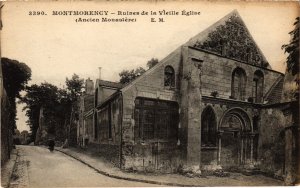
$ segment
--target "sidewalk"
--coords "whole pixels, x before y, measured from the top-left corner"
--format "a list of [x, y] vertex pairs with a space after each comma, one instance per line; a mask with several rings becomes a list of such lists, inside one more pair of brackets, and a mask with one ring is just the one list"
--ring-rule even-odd
[[78, 160], [79, 161], [96, 170], [97, 172], [110, 177], [120, 179], [139, 182], [171, 186], [278, 186], [283, 185], [283, 182], [272, 178], [266, 177], [262, 175], [256, 175], [248, 176], [238, 173], [230, 173], [230, 177], [216, 177], [216, 176], [196, 177], [190, 178], [182, 175], [176, 174], [157, 174], [151, 173], [147, 174], [141, 173], [136, 173], [122, 172], [119, 168], [115, 167], [110, 163], [106, 163], [105, 160], [96, 154], [82, 149], [74, 148], [64, 148], [66, 149], [58, 148], [55, 149], [59, 151]]
[[17, 149], [13, 149], [10, 155], [10, 158], [4, 165], [1, 169], [1, 186], [5, 188], [7, 188], [9, 186], [12, 174], [14, 170], [16, 164], [17, 156], [18, 154]]

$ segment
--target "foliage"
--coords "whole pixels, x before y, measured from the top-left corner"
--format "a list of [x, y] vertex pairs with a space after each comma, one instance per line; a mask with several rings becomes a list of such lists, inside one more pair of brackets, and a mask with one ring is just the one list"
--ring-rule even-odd
[[69, 134], [70, 127], [69, 126], [73, 120], [71, 119], [73, 111], [78, 109], [76, 108], [77, 100], [82, 90], [84, 81], [80, 79], [78, 75], [74, 74], [71, 79], [66, 78], [66, 82], [67, 88], [63, 89], [57, 87], [49, 83], [43, 83], [39, 85], [36, 84], [26, 87], [26, 94], [21, 98], [20, 102], [25, 104], [24, 110], [26, 110], [26, 114], [28, 117], [27, 125], [28, 124], [31, 130], [32, 134], [32, 141], [35, 141], [37, 131], [39, 127], [40, 109], [43, 108], [43, 113], [44, 117], [43, 126], [47, 129], [47, 134], [55, 136], [56, 140], [63, 141]]
[[135, 79], [141, 75], [145, 72], [145, 69], [141, 67], [138, 67], [140, 68], [129, 70], [123, 70], [120, 74], [119, 72], [120, 79], [120, 83], [125, 84], [129, 83], [130, 82]]
[[211, 91], [211, 96], [216, 97], [217, 97], [219, 93], [217, 92], [219, 91], [213, 91], [212, 93]]
[[153, 67], [159, 62], [157, 58], [153, 58], [147, 62], [147, 67], [150, 69]]
[[[295, 23], [294, 22], [295, 27], [294, 30], [289, 33], [291, 36], [291, 40], [289, 44], [286, 44], [282, 46], [282, 50], [283, 48], [285, 52], [286, 53], [290, 54], [288, 55], [286, 63], [287, 63], [287, 69], [293, 76], [299, 74], [299, 17], [297, 17]], [[297, 77], [295, 81], [298, 85], [299, 83], [299, 77]]]
[[78, 75], [74, 74], [73, 75], [71, 79], [66, 78], [66, 83], [67, 87], [66, 90], [70, 99], [71, 103], [69, 106], [70, 110], [68, 112], [69, 117], [67, 123], [65, 124], [66, 134], [67, 137], [71, 144], [75, 142], [76, 145], [76, 137], [77, 131], [76, 133], [77, 127], [76, 122], [79, 118], [79, 109], [78, 102], [77, 102], [79, 97], [82, 93], [83, 86], [84, 82], [84, 79], [80, 79]]
[[84, 82], [84, 79], [80, 79], [78, 75], [77, 74], [73, 74], [71, 79], [66, 78], [66, 84], [67, 88], [66, 88], [68, 93], [70, 96], [71, 101], [76, 101], [77, 99], [80, 95], [82, 91]]
[[247, 29], [244, 25], [242, 20], [237, 14], [233, 14], [227, 19], [224, 24], [218, 26], [212, 31], [208, 35], [204, 41], [197, 41], [194, 45], [194, 47], [199, 48], [216, 53], [220, 55], [246, 62], [259, 66], [266, 67], [270, 65], [266, 62], [265, 62], [263, 57], [256, 45]]
[[27, 111], [26, 112], [26, 116], [28, 117], [27, 125], [28, 124], [31, 130], [32, 134], [32, 141], [36, 140], [35, 139], [36, 133], [39, 126], [40, 109], [43, 108], [45, 117], [47, 118], [45, 121], [47, 125], [47, 128], [53, 132], [54, 127], [57, 122], [56, 119], [57, 121], [56, 115], [60, 115], [61, 114], [56, 112], [58, 105], [62, 99], [63, 93], [64, 92], [60, 90], [55, 86], [51, 84], [47, 83], [43, 83], [40, 85], [34, 84], [30, 86], [26, 87], [25, 92], [26, 90], [26, 94], [21, 98], [20, 102], [24, 103], [25, 105], [26, 106], [22, 109]]
[[21, 63], [15, 60], [13, 60], [6, 58], [1, 58], [2, 69], [3, 73], [3, 79], [4, 87], [6, 90], [8, 96], [12, 98], [20, 97], [20, 91], [24, 90], [27, 83], [30, 80], [31, 76], [31, 70], [25, 63]]
[[252, 102], [254, 101], [253, 97], [248, 97], [248, 102], [254, 103]]
[[[144, 68], [140, 67], [139, 68], [130, 70], [124, 70], [119, 73], [120, 79], [120, 83], [125, 84], [129, 83], [147, 71]], [[159, 62], [157, 58], [153, 58], [147, 62], [147, 66], [149, 70], [150, 69], [156, 65]]]
[[8, 117], [11, 130], [14, 130], [16, 127], [16, 98], [20, 98], [20, 93], [25, 87], [28, 81], [30, 80], [31, 76], [31, 69], [24, 63], [20, 63], [19, 61], [6, 58], [1, 58], [1, 62], [3, 78], [3, 84], [8, 97], [9, 102], [9, 106], [7, 110], [9, 111], [9, 117]]

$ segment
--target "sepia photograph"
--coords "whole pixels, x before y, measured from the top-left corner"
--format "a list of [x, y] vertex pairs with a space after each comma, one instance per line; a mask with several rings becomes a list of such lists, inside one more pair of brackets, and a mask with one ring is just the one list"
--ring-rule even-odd
[[196, 187], [290, 186], [300, 185], [299, 114], [299, 2], [294, 1], [109, 1], [0, 1], [0, 50], [1, 64], [0, 68], [1, 130], [1, 186], [5, 188], [58, 187]]

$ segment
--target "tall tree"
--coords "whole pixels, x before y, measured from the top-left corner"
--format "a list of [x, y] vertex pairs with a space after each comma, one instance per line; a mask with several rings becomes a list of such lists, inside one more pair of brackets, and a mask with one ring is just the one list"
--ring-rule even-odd
[[[143, 73], [147, 71], [144, 68], [140, 67], [138, 67], [138, 68], [130, 70], [124, 70], [119, 73], [120, 79], [120, 83], [125, 84], [129, 83], [130, 82], [138, 77], [143, 74]], [[157, 58], [152, 58], [152, 59], [148, 61], [146, 65], [147, 65], [148, 69], [150, 69], [156, 65], [159, 62]]]
[[153, 67], [159, 62], [157, 58], [153, 58], [147, 62], [147, 67], [150, 69]]
[[135, 79], [141, 75], [145, 72], [145, 69], [141, 67], [138, 67], [140, 68], [129, 70], [124, 70], [119, 73], [120, 79], [120, 83], [125, 84], [129, 83], [130, 82]]
[[67, 91], [70, 96], [70, 98], [72, 101], [76, 101], [82, 92], [84, 81], [84, 79], [78, 78], [80, 77], [76, 74], [73, 74], [71, 78], [72, 79], [66, 78], [66, 82], [65, 82], [67, 87]]
[[74, 74], [70, 79], [66, 77], [66, 89], [62, 89], [55, 86], [51, 84], [46, 82], [39, 85], [36, 84], [26, 87], [26, 94], [21, 98], [21, 102], [26, 104], [23, 110], [26, 110], [26, 114], [29, 118], [27, 123], [30, 127], [32, 134], [32, 141], [36, 140], [36, 134], [39, 127], [40, 109], [43, 108], [44, 122], [44, 126], [47, 130], [47, 134], [51, 136], [55, 136], [57, 140], [62, 141], [67, 138], [70, 134], [70, 130], [73, 126], [77, 116], [78, 111], [77, 104], [77, 100], [82, 90], [84, 82], [82, 78], [81, 80], [78, 75]]
[[16, 60], [14, 60], [6, 58], [1, 58], [2, 69], [3, 73], [3, 82], [8, 96], [12, 98], [20, 97], [20, 91], [24, 90], [26, 85], [30, 79], [31, 77], [31, 70], [25, 63], [21, 63]]
[[69, 111], [64, 112], [67, 113], [69, 117], [68, 120], [65, 125], [67, 137], [71, 145], [72, 144], [76, 144], [77, 125], [76, 122], [78, 121], [79, 117], [79, 110], [78, 99], [82, 92], [84, 81], [84, 79], [81, 79], [78, 75], [74, 74], [73, 74], [71, 79], [67, 78], [66, 77], [66, 82], [67, 88], [66, 88], [68, 96], [70, 103], [68, 107]]
[[[299, 74], [299, 17], [297, 17], [295, 22], [294, 24], [295, 28], [289, 33], [291, 36], [291, 40], [289, 44], [286, 44], [282, 46], [282, 50], [283, 48], [285, 52], [286, 53], [290, 54], [288, 55], [286, 63], [287, 63], [287, 71], [291, 73], [294, 76]], [[299, 86], [299, 76], [297, 76], [295, 80], [295, 81]]]
[[36, 140], [35, 139], [37, 130], [39, 126], [40, 110], [43, 107], [45, 120], [45, 125], [44, 125], [49, 133], [54, 135], [55, 127], [60, 123], [57, 117], [61, 116], [59, 109], [60, 102], [62, 99], [63, 93], [60, 89], [53, 85], [45, 82], [40, 85], [34, 84], [30, 86], [27, 86], [25, 90], [26, 94], [21, 98], [20, 102], [25, 104], [24, 110], [26, 110], [26, 114], [28, 117], [27, 125], [28, 124], [31, 130], [32, 134], [32, 141]]
[[19, 62], [19, 61], [6, 58], [1, 58], [1, 62], [3, 77], [3, 84], [7, 94], [10, 105], [10, 110], [9, 108], [10, 114], [9, 120], [11, 127], [13, 131], [16, 127], [16, 98], [20, 98], [20, 92], [25, 89], [26, 84], [27, 84], [31, 77], [31, 69], [24, 63]]
[[[286, 88], [285, 94], [292, 94], [288, 101], [291, 101], [289, 109], [288, 109], [291, 113], [292, 121], [288, 123], [284, 130], [285, 146], [285, 150], [284, 157], [285, 161], [284, 170], [284, 179], [285, 185], [295, 185], [295, 183], [299, 182], [299, 176], [297, 176], [299, 169], [299, 75], [299, 17], [297, 17], [294, 24], [295, 28], [290, 32], [291, 38], [290, 43], [282, 46], [282, 48], [288, 55], [286, 63], [287, 63], [287, 71], [285, 79], [285, 85], [289, 85], [292, 87]], [[291, 82], [297, 83], [292, 88], [293, 84]], [[287, 109], [284, 110], [287, 111]]]

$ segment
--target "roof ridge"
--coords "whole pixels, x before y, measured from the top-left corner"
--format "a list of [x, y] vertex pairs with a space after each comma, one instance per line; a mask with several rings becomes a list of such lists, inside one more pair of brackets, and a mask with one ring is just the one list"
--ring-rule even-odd
[[112, 81], [108, 80], [99, 79], [100, 83], [101, 81], [104, 82], [109, 82], [114, 83], [123, 84], [121, 83], [116, 81]]
[[120, 83], [121, 82], [116, 82], [107, 80], [97, 79], [96, 83], [99, 85], [104, 86], [112, 87], [116, 88], [120, 88], [119, 89], [124, 87], [124, 84]]
[[190, 45], [192, 43], [196, 42], [200, 35], [202, 37], [200, 38], [205, 38], [207, 34], [208, 35], [210, 33], [213, 28], [215, 28], [230, 17], [231, 16], [235, 14], [237, 14], [241, 19], [241, 17], [237, 10], [235, 9], [229, 13], [211, 25], [194, 36], [189, 39], [184, 45]]

